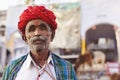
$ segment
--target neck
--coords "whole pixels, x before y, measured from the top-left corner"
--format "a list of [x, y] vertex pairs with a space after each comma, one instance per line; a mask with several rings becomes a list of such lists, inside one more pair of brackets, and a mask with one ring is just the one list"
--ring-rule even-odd
[[37, 64], [40, 66], [43, 66], [47, 60], [49, 55], [49, 51], [45, 51], [45, 52], [40, 53], [42, 52], [38, 53], [39, 52], [35, 53], [37, 52], [31, 52], [30, 54], [33, 59], [36, 63]]

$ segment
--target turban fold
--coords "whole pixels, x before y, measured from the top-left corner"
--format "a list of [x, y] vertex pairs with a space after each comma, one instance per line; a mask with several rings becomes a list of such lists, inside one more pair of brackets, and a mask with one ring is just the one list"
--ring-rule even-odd
[[53, 12], [47, 9], [43, 6], [27, 6], [29, 7], [25, 10], [24, 10], [22, 14], [20, 15], [18, 25], [18, 29], [23, 33], [21, 34], [25, 34], [25, 28], [28, 22], [35, 19], [40, 19], [44, 21], [50, 25], [52, 30], [55, 30], [57, 28], [57, 24], [55, 20], [56, 18], [56, 17]]

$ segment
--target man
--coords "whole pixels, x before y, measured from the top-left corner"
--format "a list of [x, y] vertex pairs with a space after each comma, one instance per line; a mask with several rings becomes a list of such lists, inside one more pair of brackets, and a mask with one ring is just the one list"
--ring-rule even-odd
[[69, 62], [62, 59], [56, 55], [52, 53], [49, 49], [49, 45], [52, 40], [53, 40], [55, 33], [56, 27], [57, 29], [57, 24], [55, 20], [56, 18], [53, 12], [47, 9], [43, 6], [30, 6], [20, 15], [20, 19], [18, 23], [18, 28], [20, 31], [22, 35], [23, 40], [27, 43], [30, 49], [30, 52], [26, 55], [16, 60], [12, 61], [6, 69], [3, 75], [2, 80], [76, 80], [76, 75], [72, 66]]

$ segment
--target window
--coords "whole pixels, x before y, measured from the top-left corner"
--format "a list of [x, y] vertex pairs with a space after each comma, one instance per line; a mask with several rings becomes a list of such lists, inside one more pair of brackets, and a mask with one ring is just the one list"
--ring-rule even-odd
[[0, 36], [5, 36], [5, 27], [6, 29], [5, 25], [1, 25], [0, 28]]

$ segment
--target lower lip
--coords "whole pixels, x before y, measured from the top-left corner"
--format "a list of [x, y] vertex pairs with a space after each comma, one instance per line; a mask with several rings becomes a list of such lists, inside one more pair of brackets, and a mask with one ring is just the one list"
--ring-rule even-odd
[[43, 41], [39, 41], [41, 40], [33, 42], [37, 44], [38, 43], [43, 43]]

